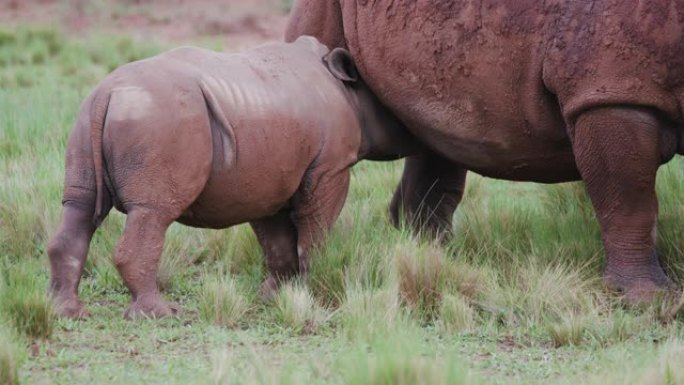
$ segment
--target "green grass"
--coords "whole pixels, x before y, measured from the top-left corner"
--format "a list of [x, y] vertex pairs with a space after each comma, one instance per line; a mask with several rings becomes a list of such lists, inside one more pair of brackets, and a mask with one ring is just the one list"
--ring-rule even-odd
[[473, 383], [469, 373], [463, 366], [459, 358], [451, 354], [438, 355], [430, 352], [421, 352], [419, 338], [421, 337], [408, 334], [407, 334], [374, 342], [371, 346], [372, 354], [368, 354], [362, 349], [348, 353], [346, 357], [342, 357], [342, 371], [343, 383], [349, 385], [359, 384], [378, 385], [463, 385]]
[[54, 329], [56, 316], [53, 311], [51, 302], [43, 289], [45, 281], [35, 276], [35, 271], [39, 265], [32, 263], [10, 265], [6, 261], [0, 264], [1, 269], [0, 274], [0, 310], [6, 320], [18, 333], [34, 339], [46, 339], [50, 337]]
[[[273, 303], [262, 304], [257, 293], [264, 274], [262, 254], [248, 225], [219, 231], [191, 229], [175, 224], [168, 231], [159, 282], [166, 298], [179, 303], [184, 311], [180, 319], [125, 321], [121, 318], [129, 298], [110, 258], [126, 217], [113, 212], [94, 237], [81, 286], [81, 297], [93, 315], [86, 321], [55, 320], [45, 296], [49, 272], [45, 245], [59, 222], [65, 142], [83, 99], [98, 80], [117, 65], [161, 51], [163, 43], [143, 43], [119, 36], [68, 38], [51, 29], [24, 28], [0, 32], [0, 186], [0, 383], [111, 384], [329, 384], [512, 383], [675, 384], [684, 381], [681, 363], [684, 356], [682, 317], [667, 325], [659, 323], [661, 304], [642, 309], [626, 309], [602, 288], [600, 274], [604, 262], [597, 222], [581, 183], [548, 186], [496, 181], [469, 174], [466, 195], [455, 216], [457, 237], [445, 248], [418, 241], [407, 232], [393, 229], [387, 221], [387, 206], [400, 175], [402, 163], [363, 163], [355, 167], [348, 202], [326, 245], [315, 253], [307, 282], [286, 285]], [[658, 249], [670, 275], [680, 281], [684, 276], [683, 218], [684, 161], [676, 159], [658, 173], [660, 204]]]
[[19, 383], [18, 367], [19, 365], [19, 351], [13, 334], [3, 328], [0, 328], [0, 384], [5, 385], [15, 385]]

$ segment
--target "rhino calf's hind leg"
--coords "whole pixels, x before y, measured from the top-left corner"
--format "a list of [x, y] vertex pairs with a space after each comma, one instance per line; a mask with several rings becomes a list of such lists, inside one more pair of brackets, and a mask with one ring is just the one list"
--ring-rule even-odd
[[114, 258], [115, 264], [125, 284], [132, 294], [132, 302], [124, 314], [124, 318], [131, 319], [141, 316], [156, 318], [176, 315], [178, 306], [167, 304], [161, 297], [156, 280], [159, 263], [164, 244], [166, 230], [174, 219], [163, 215], [160, 210], [149, 208], [129, 207], [124, 231], [116, 249]]
[[656, 173], [660, 163], [661, 151], [659, 141], [661, 124], [649, 109], [611, 107], [596, 109], [583, 113], [577, 120], [571, 135], [576, 162], [599, 220], [607, 259], [604, 280], [608, 287], [623, 292], [628, 302], [634, 303], [651, 300], [656, 292], [673, 288], [673, 284], [663, 271], [655, 254], [656, 223], [658, 206], [655, 188]]
[[291, 217], [291, 213], [288, 209], [287, 211], [282, 211], [273, 216], [257, 220], [250, 223], [263, 250], [266, 266], [268, 271], [268, 275], [262, 285], [260, 292], [262, 299], [266, 301], [273, 299], [281, 283], [297, 274], [298, 270], [297, 239], [297, 231]]
[[89, 314], [78, 298], [78, 289], [92, 236], [96, 228], [93, 222], [93, 212], [68, 202], [63, 207], [62, 219], [57, 231], [48, 246], [48, 252], [51, 268], [50, 293], [53, 298], [57, 313], [62, 316], [73, 318], [86, 318]]

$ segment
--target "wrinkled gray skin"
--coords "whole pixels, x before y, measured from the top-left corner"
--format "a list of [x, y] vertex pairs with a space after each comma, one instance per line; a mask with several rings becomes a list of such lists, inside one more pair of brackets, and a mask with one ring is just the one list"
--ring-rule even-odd
[[684, 109], [684, 0], [295, 0], [285, 39], [291, 40], [302, 34], [313, 35], [329, 46], [348, 48], [368, 86], [427, 148], [421, 154], [407, 159], [402, 180], [390, 208], [395, 222], [401, 215], [419, 230], [439, 235], [451, 232], [452, 215], [462, 196], [467, 169], [494, 178], [552, 183], [583, 179], [600, 223], [607, 260], [604, 280], [608, 287], [624, 292], [629, 302], [649, 300], [660, 290], [674, 288], [658, 262], [655, 252], [657, 206], [655, 178], [658, 167], [683, 151]]
[[62, 221], [48, 249], [51, 266], [51, 291], [61, 315], [79, 318], [88, 314], [78, 298], [78, 288], [91, 237], [112, 206], [127, 214], [126, 226], [114, 254], [115, 265], [133, 297], [125, 317], [147, 316], [158, 317], [176, 314], [177, 308], [162, 300], [155, 280], [167, 228], [174, 220], [193, 227], [222, 228], [249, 221], [263, 249], [269, 274], [262, 288], [264, 296], [270, 296], [282, 280], [307, 271], [311, 249], [321, 241], [341, 210], [347, 193], [350, 167], [362, 159], [390, 159], [416, 152], [402, 125], [378, 102], [358, 76], [348, 51], [341, 49], [331, 51], [311, 37], [302, 37], [292, 44], [271, 44], [241, 54], [224, 54], [197, 48], [179, 48], [149, 59], [124, 65], [106, 78], [84, 102], [67, 147]]

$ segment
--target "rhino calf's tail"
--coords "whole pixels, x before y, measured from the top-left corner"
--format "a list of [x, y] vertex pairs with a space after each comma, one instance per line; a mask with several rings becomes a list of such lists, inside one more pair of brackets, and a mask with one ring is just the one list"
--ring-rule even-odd
[[95, 203], [95, 209], [93, 217], [93, 222], [96, 227], [100, 225], [104, 218], [103, 211], [104, 188], [103, 161], [102, 145], [103, 141], [103, 133], [110, 97], [110, 92], [96, 92], [90, 108], [90, 134], [92, 150], [94, 168], [96, 192]]

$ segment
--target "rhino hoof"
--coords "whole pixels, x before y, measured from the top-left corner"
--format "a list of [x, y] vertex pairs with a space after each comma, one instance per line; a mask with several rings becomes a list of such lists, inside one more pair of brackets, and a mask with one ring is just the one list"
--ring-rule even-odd
[[75, 300], [57, 301], [57, 299], [54, 303], [54, 310], [56, 315], [63, 318], [76, 319], [74, 320], [82, 319], [86, 319], [90, 317], [90, 313], [82, 304], [79, 300]]
[[668, 278], [663, 279], [637, 278], [628, 278], [606, 274], [604, 277], [604, 283], [608, 289], [622, 294], [624, 300], [627, 304], [635, 306], [652, 303], [658, 298], [669, 295], [676, 292], [679, 288]]
[[124, 319], [132, 320], [142, 318], [151, 318], [155, 319], [159, 318], [174, 317], [179, 315], [179, 306], [176, 304], [171, 304], [164, 301], [157, 297], [148, 299], [144, 298], [140, 298], [130, 304], [124, 315]]

